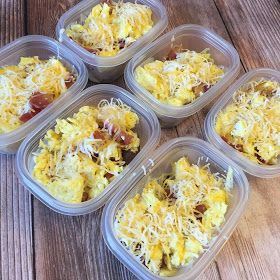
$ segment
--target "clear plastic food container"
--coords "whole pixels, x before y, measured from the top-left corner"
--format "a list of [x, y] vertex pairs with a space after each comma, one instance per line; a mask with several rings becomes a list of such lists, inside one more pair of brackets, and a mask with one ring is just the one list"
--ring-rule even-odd
[[276, 165], [260, 165], [251, 161], [240, 152], [235, 149], [225, 142], [215, 130], [215, 126], [216, 118], [219, 112], [224, 109], [227, 105], [231, 103], [233, 94], [241, 87], [245, 84], [251, 81], [256, 81], [262, 79], [262, 78], [274, 80], [280, 82], [280, 72], [272, 69], [261, 68], [259, 69], [252, 70], [245, 74], [239, 79], [225, 92], [221, 98], [213, 107], [208, 113], [204, 123], [204, 128], [207, 140], [219, 149], [226, 155], [238, 164], [243, 170], [252, 175], [258, 177], [264, 178], [268, 178], [280, 176], [280, 163]]
[[[85, 0], [76, 5], [62, 15], [56, 27], [56, 35], [59, 40], [77, 54], [85, 63], [89, 72], [89, 79], [94, 82], [112, 82], [122, 75], [127, 62], [147, 44], [151, 42], [161, 34], [167, 26], [168, 21], [165, 7], [161, 3], [160, 1], [154, 0], [140, 0], [136, 3], [148, 5], [152, 9], [153, 13], [152, 17], [154, 24], [153, 28], [135, 42], [132, 45], [125, 49], [115, 56], [109, 57], [105, 57], [94, 55], [89, 52], [68, 37], [64, 32], [65, 30], [70, 24], [83, 21], [87, 17], [94, 6], [100, 3], [100, 0]], [[135, 2], [135, 0], [126, 0], [123, 2]]]
[[22, 125], [14, 131], [0, 135], [0, 153], [16, 153], [18, 147], [24, 138], [38, 126], [47, 118], [50, 117], [55, 109], [60, 106], [70, 98], [80, 93], [86, 85], [88, 80], [88, 75], [87, 70], [83, 62], [71, 51], [57, 42], [56, 40], [48, 37], [37, 35], [32, 35], [19, 38], [0, 49], [0, 66], [11, 65], [17, 65], [21, 56], [38, 56], [43, 59], [47, 59], [51, 57], [58, 57], [67, 68], [77, 76], [76, 82], [63, 94], [53, 102], [45, 109], [36, 115], [30, 120]]
[[[162, 127], [170, 127], [178, 124], [188, 117], [199, 111], [227, 88], [230, 83], [237, 77], [240, 67], [240, 62], [238, 54], [232, 45], [215, 33], [204, 27], [197, 25], [187, 24], [178, 27], [159, 38], [151, 44], [145, 47], [142, 51], [135, 55], [128, 64], [125, 70], [125, 81], [128, 88], [138, 97], [145, 101], [156, 113], [160, 120]], [[199, 53], [206, 48], [208, 48], [217, 65], [223, 65], [225, 68], [225, 75], [221, 80], [200, 97], [191, 103], [183, 106], [178, 107], [164, 104], [158, 100], [137, 82], [134, 76], [134, 72], [136, 68], [154, 60], [162, 60], [168, 53], [172, 45], [181, 45], [185, 49], [193, 50]]]
[[[103, 212], [101, 223], [103, 236], [108, 247], [119, 260], [140, 279], [175, 279], [180, 280], [195, 279], [210, 263], [213, 260], [232, 233], [247, 205], [249, 194], [249, 185], [246, 177], [242, 170], [233, 162], [214, 147], [205, 141], [191, 137], [183, 137], [169, 141], [163, 145], [157, 150], [143, 163], [143, 167], [136, 169], [127, 181], [126, 184], [119, 193], [115, 195], [111, 201], [106, 206]], [[137, 261], [131, 253], [121, 244], [116, 235], [114, 228], [114, 222], [117, 211], [123, 206], [125, 202], [135, 196], [136, 193], [141, 193], [147, 181], [151, 178], [157, 178], [161, 175], [171, 171], [171, 164], [183, 156], [186, 156], [191, 163], [203, 165], [210, 163], [210, 168], [213, 173], [218, 172], [225, 175], [229, 166], [233, 169], [233, 179], [234, 185], [232, 189], [229, 204], [224, 223], [221, 227], [221, 229], [213, 239], [208, 249], [191, 265], [180, 268], [175, 276], [169, 277], [159, 276], [149, 271], [144, 265]], [[147, 174], [143, 172], [146, 170]]]
[[[82, 94], [71, 100], [69, 100], [47, 120], [24, 140], [18, 151], [16, 159], [16, 167], [18, 176], [26, 188], [35, 196], [51, 209], [57, 212], [68, 215], [82, 215], [96, 210], [106, 203], [113, 193], [124, 186], [129, 175], [157, 145], [160, 137], [160, 126], [156, 115], [144, 104], [122, 88], [112, 85], [98, 85], [87, 88]], [[46, 133], [49, 129], [54, 127], [57, 118], [66, 118], [71, 116], [78, 111], [80, 107], [87, 105], [92, 106], [97, 106], [100, 101], [104, 99], [110, 100], [112, 98], [119, 98], [126, 104], [131, 107], [134, 112], [139, 116], [139, 123], [135, 129], [140, 139], [140, 151], [132, 158], [128, 159], [129, 163], [124, 169], [124, 171], [114, 179], [100, 195], [93, 199], [81, 203], [75, 204], [65, 203], [58, 200], [48, 193], [44, 187], [33, 178], [32, 173], [34, 165], [33, 154], [38, 148], [39, 140], [43, 138]]]

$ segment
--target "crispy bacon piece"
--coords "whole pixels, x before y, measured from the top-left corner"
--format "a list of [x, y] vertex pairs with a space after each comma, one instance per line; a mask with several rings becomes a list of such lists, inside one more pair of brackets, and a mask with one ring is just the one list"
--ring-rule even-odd
[[54, 98], [55, 97], [51, 94], [44, 93], [40, 92], [34, 92], [30, 98], [29, 100], [29, 104], [31, 108], [31, 109], [29, 112], [25, 113], [19, 117], [20, 121], [24, 122], [24, 123], [31, 119], [32, 118], [41, 111], [46, 108], [49, 104], [53, 102]]
[[93, 135], [94, 139], [98, 139], [105, 140], [105, 136], [104, 133], [101, 132], [97, 130], [93, 132]]
[[173, 47], [172, 47], [167, 55], [166, 60], [175, 60], [177, 56], [177, 54], [183, 51], [183, 49], [181, 45]]
[[108, 180], [112, 178], [114, 175], [109, 173], [106, 173], [105, 176]]
[[113, 1], [111, 0], [102, 0], [99, 2], [104, 3], [105, 3], [109, 5], [113, 5]]
[[169, 188], [165, 190], [166, 196], [170, 199], [176, 199], [175, 195], [173, 195], [175, 194], [171, 192]]
[[133, 140], [133, 136], [129, 134], [125, 131], [120, 129], [118, 126], [111, 123], [107, 120], [103, 122], [103, 127], [108, 130], [108, 133], [109, 135], [114, 137], [115, 141], [123, 145], [127, 145], [131, 144], [132, 140]]
[[228, 144], [232, 147], [240, 152], [241, 152], [245, 151], [243, 149], [243, 145], [241, 144], [237, 144], [235, 145], [229, 142], [229, 141], [225, 136], [221, 136], [222, 139]]
[[75, 77], [72, 75], [71, 74], [67, 80], [65, 80], [65, 84], [67, 88], [67, 89], [71, 87], [75, 82]]
[[19, 117], [20, 121], [24, 122], [24, 123], [28, 121], [36, 115], [36, 113], [34, 112], [29, 111], [29, 112], [23, 114]]
[[177, 56], [176, 50], [173, 48], [172, 47], [167, 55], [166, 60], [175, 60]]
[[198, 205], [197, 205], [195, 209], [202, 214], [207, 210], [206, 206], [204, 204], [200, 204]]
[[89, 52], [93, 54], [95, 54], [99, 51], [98, 50], [87, 47], [84, 47], [84, 49], [85, 49]]
[[34, 92], [29, 100], [29, 101], [31, 108], [35, 110], [36, 111], [37, 109], [41, 110], [45, 108], [51, 103], [53, 102], [54, 98], [53, 94], [47, 94], [39, 92]]
[[196, 97], [198, 97], [201, 92], [205, 93], [206, 91], [210, 89], [211, 85], [208, 86], [208, 85], [201, 83], [201, 84], [192, 88], [192, 90], [193, 90]]
[[132, 136], [127, 133], [123, 131], [122, 131], [115, 133], [115, 138], [116, 142], [121, 143], [119, 144], [127, 145], [131, 144], [132, 140], [133, 140], [133, 136]]
[[87, 201], [89, 198], [88, 193], [84, 192], [83, 191], [82, 202], [83, 202]]
[[119, 40], [118, 44], [119, 42], [119, 48], [122, 49], [125, 47], [125, 43], [126, 43], [124, 39], [120, 39], [122, 40]]

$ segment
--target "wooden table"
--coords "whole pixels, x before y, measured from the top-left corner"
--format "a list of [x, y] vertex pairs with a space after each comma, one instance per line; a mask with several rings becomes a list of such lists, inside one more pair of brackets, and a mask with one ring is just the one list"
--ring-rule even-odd
[[[53, 212], [32, 196], [19, 184], [15, 175], [14, 156], [0, 155], [0, 162], [1, 196], [0, 194], [1, 212], [0, 222], [1, 230], [1, 248], [0, 252], [2, 279], [46, 279], [51, 280], [86, 279], [103, 280], [136, 279], [109, 251], [104, 244], [100, 231], [100, 220], [102, 209], [89, 215], [78, 217], [67, 217]], [[168, 30], [185, 23], [194, 23], [203, 25], [212, 29], [234, 45], [239, 53], [243, 67], [242, 72], [258, 67], [280, 68], [280, 2], [276, 0], [164, 0], [169, 16]], [[280, 279], [280, 179], [259, 179], [248, 176], [252, 190], [250, 203], [246, 213], [228, 242], [217, 257], [199, 279]], [[0, 42], [1, 46], [21, 36], [28, 34], [41, 34], [53, 36], [57, 21], [64, 12], [79, 1], [73, 0], [0, 0]], [[203, 122], [210, 105], [175, 128], [163, 130], [161, 142], [178, 136], [191, 135], [203, 138]], [[116, 83], [123, 85], [122, 79]]]

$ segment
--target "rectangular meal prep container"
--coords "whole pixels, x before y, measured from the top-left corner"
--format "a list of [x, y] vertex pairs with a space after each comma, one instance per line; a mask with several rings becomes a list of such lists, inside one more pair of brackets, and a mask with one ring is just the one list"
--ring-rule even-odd
[[[167, 26], [168, 21], [167, 17], [167, 13], [165, 8], [160, 1], [154, 0], [140, 0], [136, 3], [148, 5], [152, 9], [153, 13], [152, 19], [155, 24], [147, 33], [135, 41], [132, 45], [125, 49], [115, 56], [108, 57], [93, 55], [68, 37], [64, 32], [67, 27], [73, 23], [82, 22], [89, 14], [93, 7], [100, 3], [100, 0], [85, 0], [73, 7], [61, 16], [56, 27], [56, 35], [59, 40], [78, 55], [85, 63], [89, 72], [89, 79], [94, 82], [100, 83], [111, 82], [120, 77], [123, 73], [126, 63], [147, 44], [151, 42], [161, 34]], [[136, 2], [133, 0], [124, 0], [124, 2]]]
[[[152, 108], [160, 120], [162, 127], [170, 127], [175, 126], [188, 117], [196, 113], [212, 101], [216, 97], [223, 92], [238, 75], [240, 68], [240, 62], [238, 53], [231, 44], [226, 41], [217, 34], [206, 28], [198, 25], [186, 24], [178, 27], [162, 36], [152, 43], [147, 46], [132, 58], [125, 70], [125, 81], [127, 86], [137, 97], [141, 99]], [[207, 48], [214, 59], [217, 65], [223, 65], [225, 69], [225, 74], [223, 78], [200, 97], [188, 104], [180, 107], [164, 104], [158, 100], [137, 82], [134, 76], [135, 69], [139, 66], [142, 66], [154, 60], [162, 60], [169, 52], [172, 45], [177, 46], [183, 45], [182, 48], [200, 52]]]
[[[169, 141], [163, 145], [157, 150], [143, 163], [143, 167], [139, 166], [133, 173], [125, 185], [112, 199], [105, 207], [102, 215], [101, 226], [104, 240], [111, 251], [122, 263], [140, 279], [160, 279], [181, 280], [194, 279], [202, 273], [215, 257], [229, 238], [242, 215], [248, 202], [249, 192], [249, 185], [246, 177], [242, 170], [232, 161], [210, 144], [202, 140], [191, 137], [182, 137]], [[151, 272], [142, 264], [136, 260], [132, 254], [128, 252], [118, 239], [114, 230], [114, 222], [117, 211], [122, 207], [127, 200], [133, 197], [138, 193], [141, 193], [147, 181], [152, 178], [156, 178], [171, 171], [171, 164], [183, 156], [186, 156], [190, 162], [202, 166], [210, 162], [210, 169], [212, 173], [226, 174], [229, 167], [233, 169], [233, 186], [227, 212], [225, 216], [225, 221], [216, 237], [213, 238], [209, 247], [192, 265], [180, 268], [175, 276], [165, 277], [157, 275]]]
[[83, 90], [87, 83], [88, 79], [88, 75], [87, 70], [83, 62], [71, 51], [52, 38], [39, 35], [32, 35], [19, 38], [0, 49], [0, 66], [15, 65], [19, 63], [20, 56], [37, 56], [42, 59], [47, 59], [50, 57], [58, 57], [68, 69], [72, 71], [77, 76], [77, 80], [69, 89], [46, 108], [32, 118], [32, 119], [25, 123], [15, 130], [4, 134], [0, 134], [0, 153], [15, 154], [18, 148], [23, 139], [46, 119], [50, 117], [55, 109], [62, 105], [67, 100], [79, 94]]
[[244, 171], [254, 176], [263, 178], [267, 178], [276, 177], [280, 176], [280, 163], [276, 165], [260, 165], [251, 161], [240, 152], [235, 149], [225, 142], [215, 130], [215, 126], [216, 118], [219, 112], [223, 110], [226, 106], [232, 102], [232, 98], [234, 93], [238, 90], [244, 85], [252, 81], [257, 81], [264, 78], [270, 80], [274, 80], [280, 83], [280, 72], [272, 69], [262, 68], [252, 70], [245, 74], [232, 85], [223, 95], [207, 114], [204, 124], [204, 130], [208, 141], [220, 150], [227, 156], [237, 163]]
[[[18, 151], [16, 159], [16, 166], [17, 174], [23, 185], [48, 207], [57, 212], [67, 215], [80, 215], [89, 213], [96, 210], [105, 204], [112, 195], [115, 192], [124, 185], [128, 176], [144, 159], [157, 145], [160, 137], [160, 126], [156, 116], [145, 104], [138, 100], [124, 89], [113, 85], [104, 84], [90, 87], [83, 91], [82, 94], [73, 99], [66, 102], [63, 107], [56, 111], [51, 118], [46, 121], [25, 139]], [[83, 106], [97, 106], [100, 101], [106, 99], [110, 101], [112, 97], [120, 99], [126, 104], [131, 107], [134, 112], [139, 116], [139, 122], [135, 129], [140, 139], [140, 150], [124, 169], [124, 171], [113, 180], [100, 195], [93, 199], [80, 203], [74, 204], [62, 202], [56, 199], [46, 191], [44, 187], [32, 177], [32, 171], [34, 164], [32, 157], [34, 152], [38, 149], [39, 140], [43, 138], [48, 129], [53, 128], [58, 118], [65, 118], [70, 117], [75, 113]]]

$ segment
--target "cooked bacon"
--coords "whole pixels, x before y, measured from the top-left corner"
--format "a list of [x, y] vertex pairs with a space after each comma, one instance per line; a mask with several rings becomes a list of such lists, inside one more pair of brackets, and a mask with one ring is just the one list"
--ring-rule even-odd
[[202, 214], [207, 210], [206, 206], [204, 204], [201, 204], [197, 205], [195, 209], [196, 209], [196, 211], [200, 212]]
[[24, 123], [28, 121], [36, 115], [36, 112], [32, 112], [30, 111], [26, 113], [25, 113], [19, 117], [20, 121], [24, 122]]
[[175, 60], [177, 56], [176, 50], [173, 48], [171, 48], [166, 58], [166, 60]]
[[107, 120], [105, 120], [103, 124], [103, 127], [108, 130], [108, 134], [114, 138], [116, 142], [117, 142], [123, 145], [127, 145], [126, 146], [132, 143], [133, 137], [133, 136], [129, 134], [125, 131], [120, 129], [119, 126], [116, 125]]
[[19, 117], [20, 121], [25, 122], [26, 122], [32, 118], [37, 114], [47, 107], [49, 104], [53, 102], [54, 98], [55, 97], [51, 94], [43, 93], [38, 91], [33, 93], [29, 100], [29, 104], [31, 108], [29, 111], [29, 112], [23, 114]]
[[111, 0], [102, 0], [99, 2], [104, 3], [105, 3], [109, 5], [113, 5], [113, 1]]
[[98, 139], [105, 140], [105, 136], [104, 133], [101, 132], [97, 130], [93, 132], [93, 135], [94, 139]]
[[115, 134], [115, 138], [116, 142], [120, 143], [121, 144], [126, 145], [126, 146], [132, 143], [133, 137], [134, 136], [130, 135], [127, 133], [123, 131], [120, 131]]
[[71, 87], [75, 82], [75, 79], [73, 75], [69, 76], [69, 77], [66, 81], [65, 79], [65, 84], [67, 88], [67, 89]]
[[243, 152], [244, 151], [243, 146], [242, 144], [237, 144], [235, 145], [230, 142], [229, 141], [225, 136], [221, 136], [222, 139], [229, 145], [240, 152]]
[[198, 97], [198, 96], [201, 92], [204, 93], [211, 88], [211, 85], [207, 85], [202, 83], [200, 84], [199, 85], [192, 88], [192, 90], [193, 90], [196, 97]]
[[109, 173], [106, 173], [105, 176], [108, 180], [112, 178], [114, 175]]
[[45, 108], [51, 103], [53, 102], [54, 98], [53, 94], [50, 94], [38, 92], [34, 92], [29, 100], [29, 101], [31, 108], [35, 110], [36, 111], [37, 109], [41, 110]]
[[95, 54], [99, 51], [98, 50], [87, 47], [84, 47], [84, 49], [85, 49], [89, 52], [93, 54]]
[[87, 201], [89, 198], [88, 193], [84, 192], [83, 191], [82, 202], [83, 202]]
[[125, 47], [125, 43], [126, 43], [124, 39], [120, 39], [122, 40], [119, 40], [118, 44], [119, 42], [119, 48], [122, 49]]

